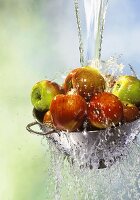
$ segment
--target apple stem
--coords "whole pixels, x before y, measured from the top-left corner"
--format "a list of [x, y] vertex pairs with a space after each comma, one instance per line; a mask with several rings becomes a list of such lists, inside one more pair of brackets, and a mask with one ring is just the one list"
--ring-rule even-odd
[[132, 65], [129, 64], [130, 69], [133, 75], [137, 78], [136, 72], [135, 71]]

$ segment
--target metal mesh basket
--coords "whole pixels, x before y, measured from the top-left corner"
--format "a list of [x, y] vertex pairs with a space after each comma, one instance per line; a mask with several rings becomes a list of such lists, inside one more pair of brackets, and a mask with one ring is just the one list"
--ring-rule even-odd
[[[35, 108], [33, 111], [33, 115], [35, 119], [35, 122], [28, 124], [26, 128], [29, 132], [45, 136], [57, 147], [57, 149], [69, 157], [72, 162], [77, 164], [81, 167], [85, 167], [94, 168], [92, 167], [101, 168], [110, 167], [114, 162], [124, 156], [126, 148], [133, 142], [140, 131], [140, 118], [130, 123], [126, 123], [122, 125], [102, 130], [87, 131], [85, 130], [77, 132], [71, 132], [59, 131], [48, 125], [42, 123], [43, 119], [43, 114], [39, 113]], [[32, 129], [35, 124], [39, 126], [41, 131], [39, 132]]]

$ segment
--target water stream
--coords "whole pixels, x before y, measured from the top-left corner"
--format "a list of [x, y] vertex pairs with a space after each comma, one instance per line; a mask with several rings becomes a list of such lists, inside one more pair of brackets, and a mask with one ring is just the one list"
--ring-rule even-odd
[[[93, 58], [98, 59], [100, 60], [101, 56], [101, 50], [103, 37], [103, 33], [104, 29], [106, 12], [108, 4], [108, 0], [84, 0], [85, 14], [86, 18], [87, 30], [87, 60], [92, 60]], [[94, 47], [94, 51], [93, 49]]]
[[[82, 35], [81, 25], [79, 8], [79, 2], [78, 0], [74, 0], [75, 12], [77, 25], [78, 31], [79, 42], [80, 60], [81, 65], [83, 66], [83, 64], [90, 60], [96, 59], [100, 60], [101, 56], [101, 52], [103, 36], [105, 21], [106, 13], [108, 5], [108, 0], [84, 0], [83, 6], [84, 4], [84, 8], [85, 14], [84, 12], [86, 24], [86, 42], [85, 47], [86, 45], [86, 49], [84, 52], [83, 44], [83, 40]], [[85, 51], [85, 59], [84, 57], [84, 53]]]
[[81, 24], [79, 12], [79, 2], [78, 1], [80, 0], [74, 0], [75, 15], [76, 16], [77, 28], [78, 32], [79, 44], [80, 60], [80, 61], [82, 67], [85, 63], [84, 53], [83, 42], [82, 35]]

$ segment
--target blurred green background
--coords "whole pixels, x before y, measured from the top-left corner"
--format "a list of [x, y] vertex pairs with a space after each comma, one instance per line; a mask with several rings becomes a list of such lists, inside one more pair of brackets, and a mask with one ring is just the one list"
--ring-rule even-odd
[[[45, 199], [44, 182], [45, 184], [45, 171], [48, 166], [47, 158], [45, 155], [45, 149], [41, 144], [41, 138], [28, 134], [25, 128], [27, 123], [33, 121], [31, 113], [32, 107], [30, 104], [30, 94], [31, 86], [40, 78], [39, 65], [35, 60], [41, 60], [42, 54], [39, 50], [44, 45], [47, 50], [47, 39], [45, 31], [46, 27], [45, 22], [42, 21], [39, 15], [37, 1], [34, 7], [34, 1], [7, 1], [0, 1], [0, 22], [1, 26], [0, 41], [0, 79], [2, 88], [0, 92], [0, 102], [1, 112], [0, 116], [1, 120], [0, 135], [0, 177], [1, 181], [0, 188], [0, 199], [7, 200], [18, 200]], [[42, 56], [45, 57], [45, 50]]]
[[[79, 61], [78, 46], [75, 19], [73, 11], [73, 4], [71, 0], [67, 1], [61, 0], [0, 0], [0, 83], [1, 87], [0, 92], [0, 162], [0, 200], [43, 200], [47, 199], [52, 200], [52, 197], [49, 197], [47, 193], [46, 185], [50, 185], [53, 194], [53, 187], [50, 183], [49, 175], [47, 171], [50, 164], [50, 156], [48, 152], [48, 143], [40, 137], [35, 136], [28, 133], [25, 128], [28, 123], [33, 121], [32, 112], [32, 106], [30, 102], [30, 92], [33, 84], [40, 80], [48, 78], [60, 82], [62, 81], [62, 73], [67, 71], [68, 69], [79, 65]], [[140, 64], [138, 60], [136, 64]]]
[[[32, 106], [30, 102], [30, 94], [32, 86], [38, 81], [46, 78], [61, 81], [62, 72], [75, 63], [74, 57], [76, 61], [75, 51], [76, 51], [78, 55], [78, 50], [74, 50], [68, 45], [67, 41], [74, 39], [76, 34], [72, 33], [72, 23], [64, 26], [64, 18], [67, 19], [73, 12], [70, 7], [71, 12], [62, 9], [65, 3], [61, 1], [55, 1], [55, 2], [40, 0], [0, 0], [0, 82], [1, 86], [0, 95], [0, 146], [0, 200], [37, 200], [52, 199], [47, 192], [46, 185], [50, 185], [52, 183], [48, 182], [49, 176], [47, 171], [50, 164], [47, 142], [40, 137], [29, 134], [26, 130], [26, 125], [34, 120], [32, 116]], [[58, 37], [61, 33], [61, 28], [66, 37]], [[56, 11], [61, 11], [58, 18]], [[58, 46], [62, 47], [61, 52]], [[74, 5], [70, 4], [71, 8]], [[70, 66], [64, 67], [68, 64]]]

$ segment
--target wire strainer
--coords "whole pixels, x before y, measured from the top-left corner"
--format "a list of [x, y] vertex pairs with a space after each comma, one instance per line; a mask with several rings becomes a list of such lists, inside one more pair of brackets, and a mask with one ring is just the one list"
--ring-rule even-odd
[[[140, 131], [140, 119], [135, 120], [135, 121], [111, 128], [109, 128], [102, 130], [86, 131], [86, 130], [75, 132], [59, 131], [48, 125], [42, 123], [43, 117], [43, 112], [41, 115], [37, 110], [33, 109], [33, 115], [35, 119], [35, 122], [29, 123], [26, 128], [30, 133], [34, 133], [39, 135], [46, 136], [47, 139], [56, 146], [56, 148], [62, 152], [69, 157], [72, 162], [77, 164], [81, 167], [87, 167], [94, 168], [92, 167], [101, 168], [110, 167], [114, 162], [122, 157], [126, 154], [126, 150], [131, 143], [135, 140]], [[41, 131], [39, 132], [31, 128], [36, 125], [38, 125]]]

